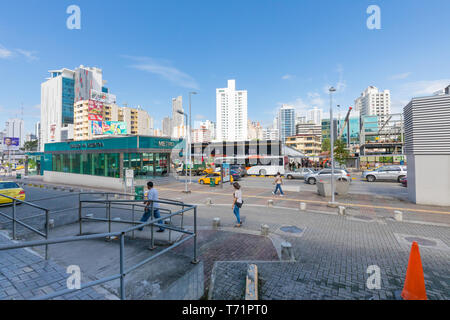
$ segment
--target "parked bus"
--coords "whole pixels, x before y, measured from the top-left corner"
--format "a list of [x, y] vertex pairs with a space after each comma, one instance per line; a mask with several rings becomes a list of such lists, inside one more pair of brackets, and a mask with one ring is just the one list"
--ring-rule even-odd
[[283, 175], [288, 169], [289, 161], [287, 156], [270, 156], [251, 155], [247, 156], [218, 157], [213, 161], [217, 167], [223, 163], [228, 163], [231, 165], [244, 165], [247, 171], [247, 175], [275, 175], [279, 172]]

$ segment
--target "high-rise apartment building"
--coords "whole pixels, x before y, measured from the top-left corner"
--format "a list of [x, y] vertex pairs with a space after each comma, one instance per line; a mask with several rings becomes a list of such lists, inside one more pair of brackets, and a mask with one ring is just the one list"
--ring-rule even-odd
[[101, 108], [99, 108], [98, 119], [100, 120], [91, 120], [90, 115], [89, 108], [92, 108], [92, 100], [83, 100], [75, 103], [74, 108], [75, 116], [75, 120], [73, 136], [73, 140], [86, 140], [101, 136], [102, 134], [93, 132], [93, 122], [101, 121], [102, 122], [114, 121], [125, 122], [126, 132], [122, 134], [143, 135], [153, 135], [153, 119], [149, 116], [147, 112], [139, 108], [120, 107], [115, 104], [102, 104]]
[[379, 116], [380, 121], [383, 122], [387, 119], [387, 115], [389, 115], [391, 111], [390, 109], [391, 105], [390, 90], [379, 91], [375, 86], [369, 86], [362, 92], [360, 97], [355, 100], [355, 107], [356, 111], [359, 111], [361, 116]]
[[283, 104], [279, 110], [278, 115], [278, 123], [279, 137], [280, 141], [285, 142], [286, 138], [287, 137], [295, 135], [295, 108], [292, 106], [287, 105]]
[[308, 111], [307, 116], [307, 122], [313, 123], [317, 125], [321, 125], [321, 123], [323, 116], [323, 112], [322, 110], [317, 108], [318, 107], [314, 107], [314, 108]]
[[25, 141], [24, 122], [22, 119], [18, 119], [17, 118], [13, 119], [10, 119], [6, 121], [5, 125], [5, 129], [6, 137], [10, 137], [19, 138], [19, 147], [23, 147]]
[[165, 136], [170, 137], [172, 134], [172, 120], [170, 117], [166, 117], [162, 119], [162, 135]]
[[247, 90], [236, 90], [235, 80], [228, 80], [228, 88], [220, 88], [216, 89], [216, 123], [217, 127], [216, 132], [216, 137], [217, 141], [244, 141], [248, 139], [247, 128]]
[[57, 70], [50, 70], [50, 77], [45, 80], [41, 85], [41, 119], [40, 150], [43, 150], [45, 143], [63, 141], [73, 136], [74, 120], [74, 103], [90, 99], [94, 96], [96, 99], [103, 98], [106, 103], [115, 103], [115, 96], [108, 93], [108, 89], [104, 87], [105, 82], [102, 77], [102, 69], [81, 66], [73, 70], [64, 68]]
[[173, 131], [173, 127], [181, 126], [184, 125], [184, 116], [177, 111], [179, 111], [184, 112], [183, 107], [182, 96], [178, 96], [177, 98], [172, 98], [172, 126], [171, 131]]
[[259, 122], [253, 122], [249, 120], [248, 121], [248, 140], [262, 140], [263, 138], [263, 129]]

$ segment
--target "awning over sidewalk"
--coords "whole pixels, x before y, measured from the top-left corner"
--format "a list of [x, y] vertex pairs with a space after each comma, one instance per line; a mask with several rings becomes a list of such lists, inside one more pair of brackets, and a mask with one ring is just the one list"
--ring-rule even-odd
[[290, 158], [306, 158], [306, 156], [301, 152], [295, 149], [290, 147], [283, 144], [282, 151], [284, 156], [288, 156]]

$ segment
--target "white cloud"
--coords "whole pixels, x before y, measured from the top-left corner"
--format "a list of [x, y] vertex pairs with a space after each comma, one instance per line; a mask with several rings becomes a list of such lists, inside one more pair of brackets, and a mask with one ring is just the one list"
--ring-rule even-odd
[[197, 114], [196, 116], [195, 114], [195, 119], [200, 120], [207, 118], [203, 115], [199, 114]]
[[192, 89], [199, 89], [199, 86], [195, 80], [189, 75], [170, 65], [170, 62], [162, 60], [158, 60], [148, 57], [142, 57], [122, 56], [124, 57], [137, 62], [137, 63], [130, 66], [135, 69], [148, 72], [154, 74], [158, 75], [164, 79], [176, 85], [187, 88]]
[[438, 91], [443, 89], [450, 84], [450, 79], [441, 79], [439, 80], [429, 80], [419, 81], [407, 83], [402, 86], [402, 91], [403, 91], [413, 97], [416, 96], [423, 96], [430, 95]]
[[294, 78], [295, 76], [290, 74], [286, 74], [282, 76], [281, 79], [285, 80], [289, 80]]
[[406, 72], [404, 73], [396, 74], [391, 76], [390, 79], [393, 80], [400, 80], [408, 78], [412, 73], [413, 72]]
[[11, 57], [13, 53], [11, 53], [13, 52], [0, 45], [0, 59], [5, 59]]
[[38, 60], [38, 58], [35, 54], [37, 53], [34, 51], [29, 51], [21, 49], [16, 49], [16, 51], [25, 57], [29, 62], [33, 61]]

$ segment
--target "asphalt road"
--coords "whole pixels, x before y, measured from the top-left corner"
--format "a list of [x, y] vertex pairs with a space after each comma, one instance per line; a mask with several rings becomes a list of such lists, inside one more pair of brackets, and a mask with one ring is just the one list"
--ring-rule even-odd
[[[407, 188], [403, 187], [400, 183], [394, 182], [387, 182], [377, 181], [371, 183], [361, 179], [360, 174], [352, 175], [352, 181], [349, 189], [349, 193], [356, 194], [363, 194], [394, 197], [399, 198], [407, 198]], [[275, 178], [269, 177], [264, 178], [260, 177], [244, 177], [238, 182], [244, 187], [249, 188], [254, 187], [272, 189], [274, 188], [273, 182]], [[284, 179], [283, 184], [291, 186], [300, 186], [300, 191], [309, 191], [313, 192], [317, 191], [317, 186], [305, 183], [303, 179], [292, 179], [294, 180]]]

